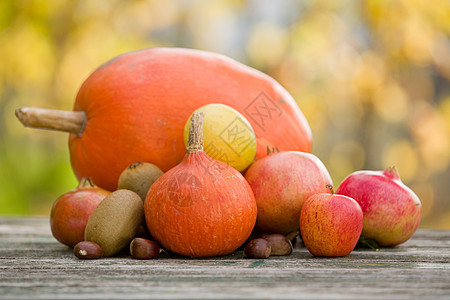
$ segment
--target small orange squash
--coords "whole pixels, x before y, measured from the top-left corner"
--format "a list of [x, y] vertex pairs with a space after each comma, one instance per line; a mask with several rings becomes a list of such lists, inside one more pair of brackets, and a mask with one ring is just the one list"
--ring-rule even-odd
[[[180, 162], [184, 155], [183, 128], [189, 116], [195, 109], [210, 103], [220, 103], [228, 105], [236, 109], [248, 119], [254, 129], [257, 140], [257, 158], [265, 156], [267, 147], [276, 147], [281, 150], [311, 151], [311, 131], [307, 121], [290, 94], [271, 77], [222, 55], [197, 50], [177, 48], [150, 48], [124, 54], [114, 58], [94, 71], [82, 85], [76, 98], [73, 112], [40, 110], [29, 108], [18, 109], [15, 114], [27, 126], [70, 131], [69, 144], [72, 167], [77, 177], [91, 177], [98, 186], [110, 190], [115, 190], [119, 175], [127, 166], [136, 161], [149, 162], [166, 171]], [[231, 123], [228, 133], [238, 134]]]
[[209, 257], [230, 254], [245, 242], [253, 230], [257, 216], [257, 207], [254, 195], [250, 186], [242, 175], [235, 169], [220, 161], [214, 160], [203, 151], [203, 124], [204, 112], [194, 112], [190, 126], [188, 144], [184, 158], [182, 162], [158, 178], [150, 188], [145, 200], [144, 209], [146, 222], [151, 235], [166, 249], [184, 256], [197, 257]]

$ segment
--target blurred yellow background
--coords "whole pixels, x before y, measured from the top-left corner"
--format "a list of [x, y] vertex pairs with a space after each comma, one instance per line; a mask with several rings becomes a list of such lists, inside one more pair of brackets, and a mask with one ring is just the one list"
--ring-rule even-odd
[[70, 166], [66, 133], [54, 132], [25, 128], [15, 119], [14, 110], [19, 107], [28, 106], [71, 110], [78, 89], [83, 81], [96, 67], [120, 53], [155, 46], [185, 47], [219, 52], [271, 75], [292, 94], [310, 123], [314, 140], [313, 153], [320, 157], [327, 167], [336, 186], [351, 172], [362, 169], [382, 170], [391, 165], [397, 166], [403, 181], [417, 193], [423, 204], [422, 227], [450, 229], [450, 38], [450, 5], [447, 0], [425, 1], [406, 0], [390, 1], [176, 1], [2, 0], [0, 7], [0, 214], [34, 214], [49, 215], [52, 203], [61, 194], [75, 187], [77, 183]]

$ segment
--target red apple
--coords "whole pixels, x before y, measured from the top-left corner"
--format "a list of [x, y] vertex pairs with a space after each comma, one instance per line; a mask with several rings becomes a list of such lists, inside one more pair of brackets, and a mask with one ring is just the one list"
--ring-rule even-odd
[[361, 208], [355, 200], [346, 196], [335, 194], [320, 193], [312, 196], [305, 202], [301, 211], [300, 220], [300, 226], [302, 238], [305, 245], [309, 252], [315, 256], [324, 256], [331, 257], [346, 256], [353, 250], [357, 243], [361, 234], [363, 225], [363, 214]]
[[87, 222], [92, 213], [97, 206], [110, 192], [102, 189], [94, 185], [90, 178], [82, 178], [77, 188], [61, 195], [53, 204], [50, 217], [50, 225], [53, 236], [60, 242], [70, 247], [74, 247], [79, 242], [84, 241], [84, 233]]
[[323, 163], [317, 157], [312, 154], [295, 151], [288, 151], [284, 152], [273, 153], [257, 161], [249, 167], [245, 175], [246, 180], [248, 181], [254, 193], [257, 204], [257, 218], [256, 229], [262, 232], [286, 234], [293, 231], [299, 230], [299, 224], [298, 222], [303, 202], [313, 194], [330, 192], [325, 185], [331, 185], [332, 181], [328, 172]]
[[366, 237], [375, 240], [380, 246], [394, 246], [402, 243], [408, 240], [415, 232], [420, 222], [422, 209], [421, 202], [414, 192], [401, 182], [399, 175], [395, 167], [391, 167], [383, 171], [360, 171], [350, 174], [340, 185], [336, 193], [346, 195], [356, 200], [361, 206], [364, 216], [364, 223], [362, 235]]

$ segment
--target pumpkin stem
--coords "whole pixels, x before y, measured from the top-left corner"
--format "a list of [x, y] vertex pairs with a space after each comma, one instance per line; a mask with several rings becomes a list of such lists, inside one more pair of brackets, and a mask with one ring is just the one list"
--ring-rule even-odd
[[24, 126], [29, 127], [46, 129], [69, 132], [80, 135], [83, 133], [87, 119], [86, 113], [83, 111], [68, 111], [49, 109], [30, 107], [23, 107], [15, 110], [15, 115]]
[[190, 128], [189, 127], [188, 145], [186, 149], [187, 153], [189, 154], [201, 151], [203, 151], [203, 122], [205, 113], [203, 112], [195, 112], [192, 114]]

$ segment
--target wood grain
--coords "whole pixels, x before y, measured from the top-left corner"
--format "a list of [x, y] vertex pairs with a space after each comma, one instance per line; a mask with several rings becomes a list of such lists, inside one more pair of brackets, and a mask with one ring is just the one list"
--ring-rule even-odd
[[48, 218], [0, 218], [0, 299], [244, 299], [450, 299], [450, 231], [420, 230], [405, 244], [392, 248], [384, 248], [377, 252], [366, 249], [357, 249], [348, 256], [341, 258], [314, 258], [300, 243], [289, 257], [274, 257], [264, 260], [245, 259], [241, 250], [225, 257], [205, 259], [193, 259], [164, 255], [157, 259], [144, 261], [132, 259], [128, 254], [124, 253], [117, 257], [86, 261], [76, 258], [70, 249], [60, 244], [51, 236]]

